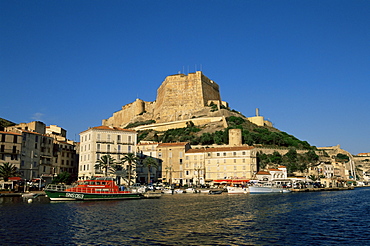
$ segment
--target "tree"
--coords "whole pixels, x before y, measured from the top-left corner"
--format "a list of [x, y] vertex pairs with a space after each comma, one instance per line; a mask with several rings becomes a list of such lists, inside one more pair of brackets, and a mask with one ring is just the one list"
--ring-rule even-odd
[[2, 177], [6, 183], [8, 181], [10, 177], [18, 176], [19, 174], [17, 167], [16, 167], [8, 162], [4, 163], [0, 166], [0, 177]]
[[109, 155], [104, 155], [96, 162], [95, 167], [97, 169], [103, 169], [104, 171], [104, 175], [107, 176], [108, 174], [108, 170], [110, 170], [115, 163], [115, 159]]
[[123, 164], [127, 163], [128, 165], [128, 185], [130, 188], [131, 182], [131, 175], [132, 165], [137, 163], [139, 162], [139, 158], [133, 153], [128, 153], [121, 159], [121, 163]]
[[60, 184], [58, 183], [71, 184], [72, 182], [72, 175], [70, 173], [66, 172], [63, 172], [59, 174], [58, 173], [57, 177], [54, 178], [52, 182], [52, 184]]
[[151, 167], [158, 168], [159, 165], [158, 164], [157, 160], [151, 157], [148, 157], [144, 159], [143, 164], [145, 166], [148, 168], [148, 185], [150, 182], [150, 171]]

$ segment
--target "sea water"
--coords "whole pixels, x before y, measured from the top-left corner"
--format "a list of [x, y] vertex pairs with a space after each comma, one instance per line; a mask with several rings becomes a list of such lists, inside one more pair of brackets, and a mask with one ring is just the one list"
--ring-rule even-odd
[[370, 245], [370, 188], [357, 188], [353, 190], [279, 194], [254, 194], [232, 195], [184, 194], [164, 195], [159, 199], [72, 202], [51, 202], [45, 197], [36, 197], [31, 203], [20, 197], [0, 197], [0, 245], [171, 245]]

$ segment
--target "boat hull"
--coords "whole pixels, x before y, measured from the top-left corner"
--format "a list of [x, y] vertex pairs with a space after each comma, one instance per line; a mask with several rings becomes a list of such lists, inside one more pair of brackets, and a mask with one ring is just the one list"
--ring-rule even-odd
[[95, 200], [112, 200], [133, 199], [138, 199], [142, 198], [142, 195], [138, 193], [81, 193], [77, 192], [59, 191], [51, 191], [45, 190], [46, 195], [48, 196], [51, 201], [74, 201]]
[[228, 194], [245, 194], [249, 193], [249, 191], [247, 187], [234, 187], [228, 186], [227, 188]]
[[288, 193], [291, 191], [283, 188], [271, 187], [267, 187], [253, 186], [249, 186], [249, 192], [252, 194], [261, 193]]

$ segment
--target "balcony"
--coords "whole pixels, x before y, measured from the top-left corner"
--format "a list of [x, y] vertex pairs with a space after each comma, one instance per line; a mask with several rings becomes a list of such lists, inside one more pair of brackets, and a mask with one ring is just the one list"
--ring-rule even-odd
[[101, 143], [110, 144], [114, 144], [114, 141], [112, 140], [99, 139], [101, 140], [96, 140], [96, 143]]
[[105, 155], [111, 154], [115, 154], [119, 155], [119, 154], [123, 155], [127, 154], [127, 152], [114, 150], [113, 152], [113, 150], [109, 151], [97, 150], [96, 153], [99, 154], [107, 154]]
[[0, 154], [20, 154], [20, 151], [19, 150], [15, 150], [15, 153], [13, 149], [0, 149]]

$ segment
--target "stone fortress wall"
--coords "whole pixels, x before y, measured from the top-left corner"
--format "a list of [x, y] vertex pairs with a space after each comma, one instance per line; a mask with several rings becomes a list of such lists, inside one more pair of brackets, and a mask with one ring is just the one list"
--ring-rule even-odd
[[107, 126], [124, 127], [131, 122], [151, 120], [155, 120], [158, 123], [177, 121], [191, 119], [196, 112], [200, 112], [212, 102], [218, 105], [227, 105], [227, 102], [222, 102], [219, 90], [219, 86], [213, 81], [203, 75], [201, 71], [198, 71], [187, 75], [181, 74], [171, 75], [166, 78], [158, 89], [156, 101], [152, 102], [147, 102], [137, 98], [135, 102], [123, 106], [121, 110], [114, 113], [112, 117], [103, 120], [101, 124]]
[[[151, 125], [136, 127], [135, 130], [151, 129], [164, 130], [186, 126], [186, 122], [191, 119], [194, 124], [198, 125], [221, 121], [223, 125], [227, 126], [225, 118], [230, 114], [220, 107], [223, 106], [228, 107], [227, 102], [222, 101], [218, 84], [203, 75], [201, 71], [194, 72], [196, 73], [169, 75], [165, 79], [157, 90], [157, 95], [156, 100], [152, 102], [148, 102], [138, 99], [133, 102], [122, 107], [122, 109], [114, 113], [112, 117], [102, 120], [102, 125], [107, 126], [119, 127], [124, 128], [130, 123], [153, 120], [157, 123]], [[259, 126], [268, 126], [272, 127], [272, 123], [264, 119], [264, 117], [259, 115], [258, 109], [256, 109], [256, 116], [247, 118], [249, 121]], [[217, 105], [218, 111], [212, 112], [208, 106], [212, 104]], [[214, 119], [211, 117], [217, 117]]]

